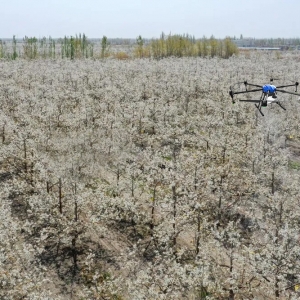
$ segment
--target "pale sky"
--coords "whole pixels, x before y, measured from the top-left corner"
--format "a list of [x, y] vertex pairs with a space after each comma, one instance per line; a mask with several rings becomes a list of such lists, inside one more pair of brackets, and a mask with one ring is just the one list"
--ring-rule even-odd
[[104, 34], [109, 38], [135, 38], [139, 35], [145, 38], [159, 37], [162, 31], [166, 34], [182, 34], [187, 33], [193, 35], [197, 38], [214, 36], [219, 39], [228, 36], [240, 37], [241, 33], [244, 37], [267, 38], [300, 38], [300, 0], [104, 0], [0, 0], [0, 38], [11, 38], [14, 34], [18, 39], [27, 36], [40, 38], [44, 36], [56, 38], [84, 33], [90, 38], [101, 38]]

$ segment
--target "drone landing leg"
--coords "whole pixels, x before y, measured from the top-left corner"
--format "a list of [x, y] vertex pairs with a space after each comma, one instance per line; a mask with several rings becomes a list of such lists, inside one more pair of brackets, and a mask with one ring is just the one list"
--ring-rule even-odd
[[262, 116], [264, 116], [264, 115], [261, 110], [263, 99], [264, 101], [265, 95], [266, 94], [262, 93], [260, 99], [260, 101], [258, 105], [255, 104], [256, 108], [258, 109]]
[[284, 110], [286, 110], [286, 108], [282, 106], [283, 105], [279, 102], [275, 102]]
[[255, 104], [256, 107], [261, 114], [263, 117], [264, 115], [261, 110], [259, 106]]

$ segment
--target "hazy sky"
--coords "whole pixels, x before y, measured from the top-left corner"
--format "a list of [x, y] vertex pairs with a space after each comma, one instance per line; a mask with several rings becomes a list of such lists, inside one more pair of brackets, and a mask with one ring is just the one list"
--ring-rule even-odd
[[109, 38], [135, 38], [139, 35], [145, 38], [159, 37], [161, 32], [176, 34], [188, 33], [198, 38], [204, 36], [209, 37], [213, 35], [218, 38], [223, 38], [227, 36], [233, 36], [240, 37], [241, 33], [245, 37], [267, 38], [288, 37], [300, 37], [300, 0], [104, 0], [1, 0], [0, 23], [0, 38], [12, 38], [13, 34], [18, 38], [22, 38], [26, 35], [30, 37], [41, 37], [45, 36], [60, 37], [84, 33], [90, 38], [99, 38], [105, 35]]

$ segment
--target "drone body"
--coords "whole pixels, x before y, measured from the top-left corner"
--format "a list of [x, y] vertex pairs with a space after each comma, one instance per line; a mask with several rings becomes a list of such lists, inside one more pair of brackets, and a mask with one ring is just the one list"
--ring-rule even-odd
[[[300, 96], [297, 92], [297, 88], [299, 84], [298, 82], [293, 83], [295, 84], [285, 85], [279, 86], [277, 87], [271, 84], [267, 84], [263, 85], [264, 86], [249, 83], [246, 81], [244, 81], [245, 89], [245, 91], [241, 91], [235, 92], [233, 91], [232, 87], [230, 87], [230, 91], [229, 93], [232, 99], [232, 102], [235, 103], [234, 99], [234, 95], [239, 94], [245, 93], [249, 93], [261, 91], [261, 95], [259, 100], [239, 100], [239, 101], [256, 103], [255, 104], [256, 108], [258, 109], [262, 116], [264, 116], [264, 115], [261, 110], [262, 107], [266, 107], [268, 104], [275, 103], [279, 105], [282, 109], [286, 110], [282, 105], [279, 100], [278, 101], [277, 94], [278, 92], [296, 95]], [[282, 88], [291, 87], [293, 86], [296, 88], [295, 92], [287, 91], [282, 89]], [[257, 89], [249, 90], [246, 88], [249, 86], [257, 87]], [[269, 81], [273, 82], [273, 78]]]

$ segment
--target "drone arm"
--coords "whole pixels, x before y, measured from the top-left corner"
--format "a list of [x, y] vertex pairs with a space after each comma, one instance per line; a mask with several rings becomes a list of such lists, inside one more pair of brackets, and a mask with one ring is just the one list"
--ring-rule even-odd
[[279, 88], [283, 88], [288, 87], [295, 86], [296, 90], [294, 91], [297, 92], [297, 87], [298, 89], [299, 82], [295, 82], [295, 84], [280, 86], [276, 87]]
[[234, 94], [241, 94], [246, 93], [257, 92], [261, 91], [261, 86], [260, 89], [257, 89], [248, 91], [234, 92]]
[[300, 94], [299, 93], [291, 92], [283, 90], [281, 90], [277, 88], [276, 91], [279, 92], [290, 94], [300, 96]]
[[245, 102], [249, 102], [252, 103], [250, 102], [255, 103], [259, 103], [262, 101], [260, 100], [240, 100], [239, 101]]
[[261, 88], [259, 89], [249, 90], [237, 92], [234, 92], [230, 89], [229, 93], [231, 97], [232, 101], [234, 96], [234, 95], [239, 94], [254, 92], [260, 91], [262, 90]]
[[256, 89], [244, 91], [234, 92], [232, 92], [232, 95], [246, 93], [254, 92], [261, 91], [262, 90], [261, 86], [260, 89]]
[[294, 86], [298, 86], [295, 84], [290, 84], [292, 85], [287, 85], [277, 86], [277, 88], [282, 88]]
[[246, 80], [244, 83], [246, 87], [247, 85], [261, 88], [261, 85], [252, 84], [247, 82]]

